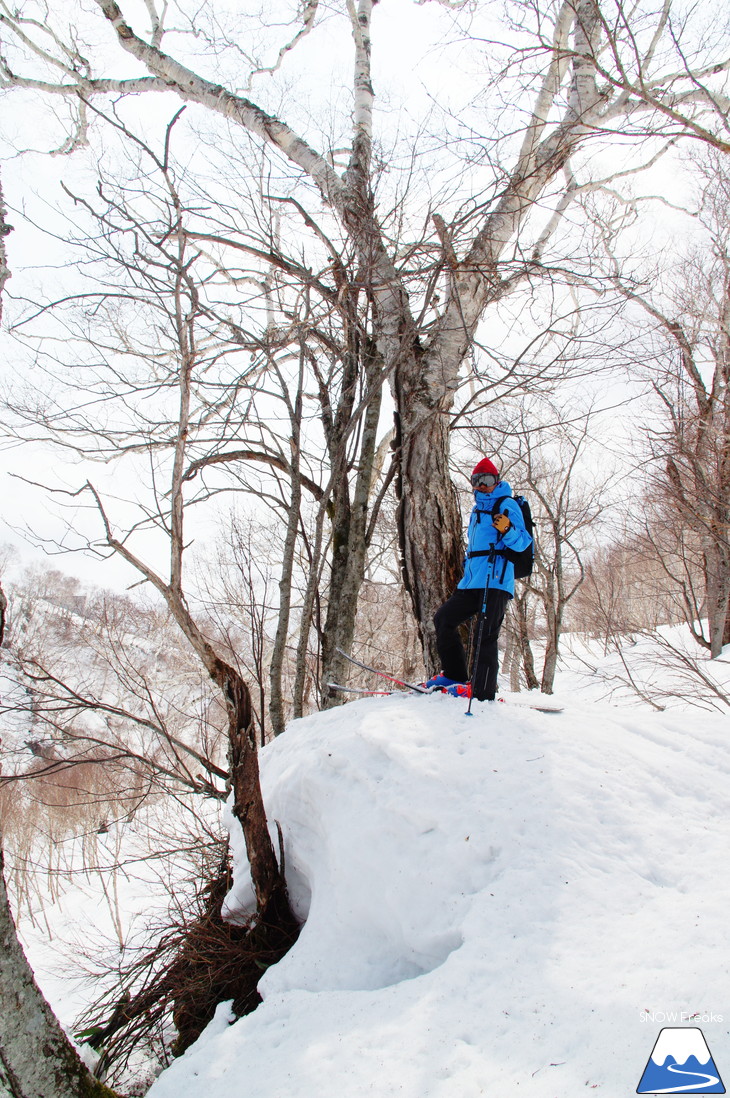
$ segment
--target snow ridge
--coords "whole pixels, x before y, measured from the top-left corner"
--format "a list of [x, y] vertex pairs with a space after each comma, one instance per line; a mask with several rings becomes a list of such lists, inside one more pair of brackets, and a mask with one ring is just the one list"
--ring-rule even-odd
[[[718, 870], [730, 842], [730, 791], [726, 717], [687, 721], [685, 713], [647, 713], [568, 701], [561, 715], [475, 704], [469, 719], [460, 701], [442, 696], [364, 699], [296, 722], [262, 753], [262, 779], [270, 820], [282, 825], [293, 904], [306, 923], [294, 949], [261, 979], [262, 1006], [230, 1026], [223, 1011], [196, 1044], [155, 1081], [148, 1098], [224, 1098], [244, 1091], [259, 1098], [469, 1098], [518, 1094], [526, 1098], [552, 1098], [599, 1089], [603, 1098], [634, 1094], [657, 1035], [646, 1023], [647, 1011], [720, 1011], [726, 995], [726, 921], [730, 883]], [[240, 850], [229, 909], [246, 907], [248, 869]], [[686, 1054], [707, 1063], [707, 1052], [688, 1036]]]

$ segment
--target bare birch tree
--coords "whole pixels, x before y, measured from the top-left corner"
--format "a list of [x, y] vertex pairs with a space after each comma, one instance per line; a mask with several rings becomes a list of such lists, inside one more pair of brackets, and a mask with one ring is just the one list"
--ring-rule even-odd
[[[0, 1014], [0, 1094], [7, 1098], [115, 1098], [114, 1092], [93, 1077], [71, 1044], [39, 988], [18, 938], [5, 883], [2, 834], [0, 830], [0, 996], [2, 1003]], [[2, 313], [3, 289], [9, 275], [5, 250], [5, 238], [9, 230], [0, 187], [0, 317]], [[7, 599], [0, 585], [0, 650], [5, 636]]]
[[[604, 240], [614, 282], [630, 303], [639, 307], [633, 318], [643, 329], [647, 354], [643, 369], [657, 398], [658, 416], [644, 431], [651, 459], [645, 537], [662, 558], [668, 583], [681, 591], [687, 621], [697, 641], [717, 657], [730, 641], [730, 344], [730, 172], [726, 156], [713, 149], [702, 159], [695, 158], [692, 171], [700, 186], [694, 219], [703, 229], [704, 240], [691, 246], [688, 255], [667, 257], [663, 270], [642, 271], [620, 261], [613, 246], [618, 226], [604, 222]], [[699, 574], [704, 578], [704, 591], [697, 592]], [[701, 619], [707, 617], [706, 634]]]
[[536, 514], [539, 533], [536, 542], [536, 573], [530, 587], [537, 595], [544, 618], [545, 628], [545, 648], [540, 686], [543, 693], [552, 695], [560, 650], [560, 639], [565, 627], [566, 610], [582, 584], [585, 576], [584, 558], [586, 529], [596, 522], [603, 510], [602, 499], [606, 485], [598, 477], [593, 484], [581, 483], [576, 475], [590, 426], [590, 416], [586, 416], [581, 423], [569, 425], [561, 425], [555, 433], [559, 436], [552, 459], [538, 453], [540, 448], [531, 444], [529, 435], [521, 437], [527, 443], [522, 458], [525, 471], [524, 482], [536, 504]]
[[[73, 292], [41, 312], [48, 318], [55, 314], [57, 355], [72, 347], [80, 354], [70, 369], [56, 369], [55, 390], [46, 403], [18, 398], [14, 406], [17, 431], [24, 431], [92, 461], [130, 462], [142, 488], [143, 456], [149, 464], [146, 496], [121, 502], [125, 489], [113, 494], [90, 478], [74, 490], [61, 490], [60, 498], [87, 502], [96, 517], [97, 533], [78, 531], [79, 541], [100, 556], [117, 555], [157, 592], [219, 692], [227, 716], [230, 778], [236, 816], [244, 833], [259, 917], [266, 925], [295, 924], [269, 832], [260, 788], [256, 736], [249, 688], [238, 669], [203, 628], [189, 604], [184, 582], [185, 524], [192, 503], [210, 499], [211, 491], [205, 486], [187, 496], [190, 466], [212, 436], [219, 447], [224, 437], [221, 427], [245, 398], [246, 376], [259, 372], [256, 361], [226, 383], [221, 341], [230, 350], [229, 330], [212, 311], [196, 266], [207, 262], [185, 233], [186, 210], [177, 187], [169, 150], [174, 119], [167, 129], [160, 155], [142, 141], [135, 142], [147, 165], [146, 216], [135, 211], [118, 190], [101, 183], [95, 206], [79, 198], [76, 202], [90, 214], [96, 231], [85, 243], [99, 269], [93, 291], [94, 309], [88, 315]], [[135, 547], [150, 533], [153, 537], [152, 559], [168, 559], [167, 571], [148, 563], [147, 551]], [[49, 354], [43, 336], [39, 361]]]
[[[358, 259], [339, 249], [298, 201], [258, 194], [248, 210], [248, 223], [259, 227], [242, 232], [236, 209], [211, 211], [211, 196], [201, 196], [209, 211], [204, 220], [216, 225], [189, 232], [189, 238], [204, 249], [215, 245], [217, 272], [238, 287], [242, 282], [240, 252], [265, 265], [258, 275], [253, 268], [244, 281], [260, 285], [266, 308], [266, 329], [242, 337], [241, 324], [231, 334], [264, 360], [269, 399], [275, 388], [288, 431], [273, 417], [257, 412], [266, 429], [259, 441], [229, 448], [211, 437], [209, 452], [192, 462], [186, 478], [192, 480], [207, 469], [227, 467], [240, 478], [240, 467], [259, 465], [277, 472], [276, 523], [283, 530], [277, 625], [271, 653], [269, 710], [274, 734], [283, 732], [287, 714], [302, 716], [307, 664], [316, 598], [326, 607], [324, 621], [315, 631], [315, 663], [321, 655], [321, 682], [346, 677], [346, 664], [338, 650], [351, 648], [359, 595], [378, 514], [395, 469], [383, 460], [385, 441], [379, 437], [384, 375], [381, 359], [369, 333], [371, 302], [357, 276]], [[310, 254], [308, 267], [297, 257], [295, 241], [304, 227], [320, 246], [320, 254]], [[298, 616], [293, 613], [296, 562], [306, 556], [299, 569], [307, 573]], [[293, 692], [285, 680], [291, 647], [296, 650]], [[255, 431], [258, 397], [252, 394], [249, 436]], [[337, 701], [324, 689], [323, 704]]]
[[5, 885], [3, 856], [0, 848], [0, 989], [3, 1005], [0, 1015], [0, 1094], [7, 1098], [115, 1098], [114, 1092], [92, 1076], [69, 1041], [38, 986], [17, 937]]
[[[663, 132], [656, 119], [666, 120], [672, 139], [681, 133], [722, 142], [722, 100], [727, 72], [727, 44], [720, 34], [711, 47], [688, 49], [695, 28], [672, 23], [670, 3], [615, 12], [608, 0], [565, 0], [544, 10], [521, 0], [511, 8], [516, 31], [504, 79], [512, 73], [536, 89], [517, 142], [511, 141], [475, 184], [480, 197], [467, 196], [463, 205], [438, 200], [421, 214], [427, 229], [411, 240], [390, 232], [387, 213], [378, 196], [374, 121], [375, 95], [371, 67], [372, 0], [346, 4], [353, 49], [352, 128], [337, 170], [334, 157], [317, 149], [295, 128], [234, 87], [279, 67], [304, 34], [316, 33], [317, 5], [308, 5], [303, 25], [271, 65], [254, 64], [227, 88], [186, 64], [184, 35], [174, 42], [165, 24], [167, 14], [151, 5], [148, 31], [135, 30], [115, 0], [94, 0], [121, 48], [143, 69], [123, 78], [96, 72], [92, 50], [82, 48], [59, 27], [50, 34], [6, 8], [1, 16], [7, 43], [3, 72], [4, 85], [62, 98], [79, 109], [69, 146], [89, 138], [86, 104], [99, 96], [171, 92], [244, 130], [259, 145], [288, 162], [293, 172], [312, 182], [358, 257], [358, 275], [372, 303], [371, 337], [390, 382], [396, 406], [400, 534], [404, 576], [427, 655], [434, 659], [432, 613], [456, 582], [461, 554], [459, 514], [447, 462], [449, 419], [460, 372], [486, 311], [528, 276], [539, 276], [544, 254], [581, 182], [577, 154], [598, 134], [620, 133], [637, 119], [649, 120], [634, 132], [641, 137]], [[494, 35], [472, 15], [475, 35], [488, 44]], [[216, 44], [225, 52], [225, 32]], [[473, 155], [485, 144], [477, 137]]]

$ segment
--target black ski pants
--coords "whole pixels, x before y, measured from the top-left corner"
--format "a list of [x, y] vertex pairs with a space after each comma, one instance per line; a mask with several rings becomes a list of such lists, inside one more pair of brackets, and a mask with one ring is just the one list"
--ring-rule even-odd
[[[470, 680], [464, 648], [458, 629], [466, 621], [481, 610], [484, 594], [484, 589], [458, 588], [453, 595], [439, 608], [434, 617], [437, 647], [444, 675], [458, 682], [466, 682]], [[498, 671], [498, 639], [509, 596], [505, 591], [490, 588], [487, 592], [486, 606], [474, 682], [474, 697], [478, 700], [492, 700], [496, 695]], [[478, 639], [478, 620], [474, 636], [475, 653]]]

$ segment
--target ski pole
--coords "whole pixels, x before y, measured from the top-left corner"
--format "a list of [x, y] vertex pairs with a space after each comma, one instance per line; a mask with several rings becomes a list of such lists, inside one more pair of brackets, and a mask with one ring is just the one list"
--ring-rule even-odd
[[485, 618], [486, 614], [490, 575], [489, 574], [490, 567], [494, 559], [494, 552], [487, 559], [487, 572], [485, 588], [480, 612], [472, 666], [471, 687], [468, 707], [466, 715], [471, 716], [471, 709], [475, 688]]

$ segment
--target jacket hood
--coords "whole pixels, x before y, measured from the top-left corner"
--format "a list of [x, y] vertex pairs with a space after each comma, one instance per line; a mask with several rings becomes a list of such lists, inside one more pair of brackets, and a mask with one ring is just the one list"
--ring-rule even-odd
[[487, 494], [479, 491], [474, 490], [475, 508], [481, 511], [487, 511], [491, 513], [495, 499], [505, 496], [512, 496], [512, 489], [508, 482], [504, 481], [500, 481], [491, 493]]

